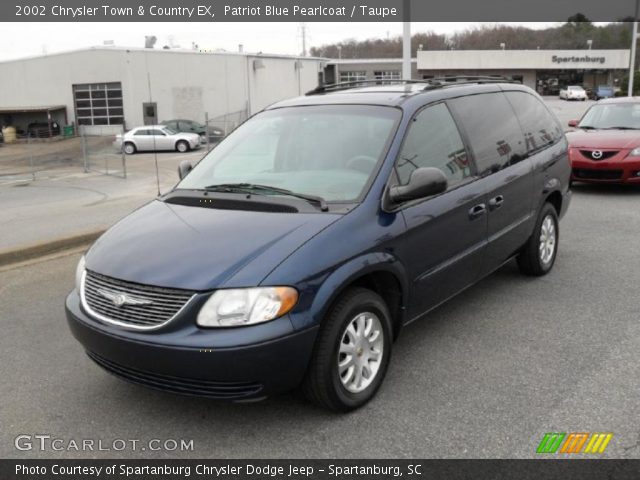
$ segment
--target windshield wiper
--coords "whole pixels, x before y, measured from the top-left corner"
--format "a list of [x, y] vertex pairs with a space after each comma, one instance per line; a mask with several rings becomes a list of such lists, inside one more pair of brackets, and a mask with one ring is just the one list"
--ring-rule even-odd
[[596, 129], [596, 127], [588, 125], [583, 125], [585, 126], [579, 125], [576, 127], [578, 128], [587, 130], [592, 129]]
[[608, 130], [612, 129], [621, 130], [635, 130], [639, 129], [635, 127], [621, 126], [615, 126], [611, 127], [607, 127], [602, 129]]
[[294, 192], [290, 190], [266, 185], [246, 183], [228, 183], [224, 184], [215, 184], [204, 187], [205, 190], [210, 191], [218, 191], [234, 193], [256, 193], [264, 195], [262, 192], [268, 192], [300, 198], [312, 203], [315, 203], [319, 205], [321, 211], [328, 211], [328, 206], [324, 198], [318, 196]]

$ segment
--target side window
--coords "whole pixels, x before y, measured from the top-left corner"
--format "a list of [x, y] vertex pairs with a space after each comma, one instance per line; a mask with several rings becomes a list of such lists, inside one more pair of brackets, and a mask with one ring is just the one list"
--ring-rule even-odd
[[562, 138], [563, 133], [557, 121], [539, 99], [528, 93], [520, 91], [506, 92], [507, 99], [513, 107], [520, 123], [524, 135], [526, 147], [529, 153], [534, 153], [543, 149], [550, 145], [554, 144]]
[[151, 135], [158, 136], [165, 136], [165, 134], [164, 132], [160, 130], [155, 129], [153, 130], [149, 130], [149, 134]]
[[145, 129], [139, 129], [141, 130], [137, 130], [134, 134], [136, 136], [144, 136], [149, 135], [149, 130]]
[[460, 120], [468, 137], [478, 171], [480, 175], [495, 172], [514, 164], [526, 158], [527, 154], [523, 135], [512, 107], [502, 92], [466, 96], [454, 99], [450, 102], [457, 116]]
[[433, 167], [438, 168], [444, 172], [451, 187], [471, 175], [467, 153], [456, 125], [447, 107], [443, 102], [426, 108], [417, 114], [411, 123], [396, 164], [396, 171], [401, 185], [407, 184], [411, 174], [415, 169], [423, 167]]

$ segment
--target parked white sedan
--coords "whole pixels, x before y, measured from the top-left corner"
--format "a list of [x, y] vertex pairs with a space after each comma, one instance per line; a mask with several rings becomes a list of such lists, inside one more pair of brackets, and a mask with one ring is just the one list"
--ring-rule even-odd
[[114, 142], [115, 147], [122, 150], [127, 154], [133, 154], [139, 151], [164, 151], [175, 150], [182, 153], [197, 148], [200, 144], [200, 136], [195, 133], [178, 133], [163, 125], [147, 125], [149, 126], [138, 127], [130, 130], [123, 135], [121, 134], [117, 135]]
[[587, 101], [587, 93], [583, 87], [579, 86], [567, 86], [559, 91], [559, 98], [567, 100], [576, 100]]

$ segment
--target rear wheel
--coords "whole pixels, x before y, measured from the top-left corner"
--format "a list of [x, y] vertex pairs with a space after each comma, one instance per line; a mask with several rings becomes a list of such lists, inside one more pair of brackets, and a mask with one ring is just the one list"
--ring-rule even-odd
[[384, 300], [371, 290], [360, 288], [352, 288], [345, 292], [334, 305], [321, 326], [314, 353], [303, 387], [306, 396], [315, 403], [335, 411], [348, 411], [362, 406], [374, 396], [383, 381], [390, 358], [392, 342], [390, 314]]
[[556, 258], [559, 236], [559, 229], [557, 212], [553, 206], [549, 203], [545, 203], [539, 214], [534, 232], [529, 239], [523, 250], [517, 258], [518, 264], [522, 273], [534, 276], [541, 276], [547, 274], [552, 268]]
[[189, 151], [189, 146], [187, 142], [182, 140], [176, 143], [176, 150], [181, 153], [185, 153], [185, 152]]
[[126, 142], [123, 147], [124, 154], [131, 155], [135, 153], [136, 153], [136, 148], [134, 144], [130, 142]]

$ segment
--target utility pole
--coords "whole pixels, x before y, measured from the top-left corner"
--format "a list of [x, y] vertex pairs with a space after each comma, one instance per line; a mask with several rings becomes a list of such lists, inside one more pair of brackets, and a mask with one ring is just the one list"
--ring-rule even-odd
[[629, 74], [628, 95], [629, 97], [633, 96], [634, 81], [635, 65], [635, 61], [637, 41], [638, 21], [639, 10], [640, 4], [640, 0], [636, 0], [636, 4], [635, 9], [633, 26], [632, 33], [632, 41], [631, 45]]
[[411, 29], [410, 0], [403, 0], [403, 15], [404, 19], [403, 24], [403, 50], [402, 73], [402, 80], [411, 80]]
[[307, 26], [306, 28], [306, 23], [302, 22], [300, 24], [300, 29], [302, 40], [302, 56], [305, 57], [307, 56], [306, 39], [306, 32]]

